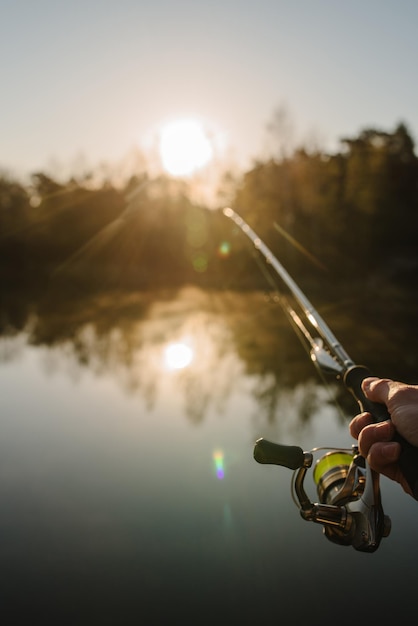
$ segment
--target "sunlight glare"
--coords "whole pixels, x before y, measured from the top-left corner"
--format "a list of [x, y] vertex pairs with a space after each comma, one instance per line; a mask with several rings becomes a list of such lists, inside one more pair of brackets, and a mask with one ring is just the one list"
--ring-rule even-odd
[[195, 120], [190, 119], [186, 120], [179, 120], [168, 124], [161, 129], [159, 147], [163, 168], [170, 174], [174, 176], [190, 175], [203, 167], [209, 163], [213, 157], [213, 147], [211, 142], [200, 123]]
[[164, 361], [165, 367], [169, 370], [176, 370], [183, 369], [190, 365], [193, 359], [194, 354], [192, 348], [188, 345], [184, 343], [179, 342], [177, 343], [170, 343], [166, 348], [164, 354]]

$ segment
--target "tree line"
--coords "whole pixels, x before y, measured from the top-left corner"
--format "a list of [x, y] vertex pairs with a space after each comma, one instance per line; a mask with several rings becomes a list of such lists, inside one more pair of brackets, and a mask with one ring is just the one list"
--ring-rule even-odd
[[[53, 277], [92, 289], [169, 287], [191, 283], [209, 287], [243, 288], [260, 286], [260, 272], [250, 254], [245, 237], [218, 211], [201, 206], [192, 201], [187, 185], [164, 177], [151, 181], [145, 172], [140, 172], [119, 188], [108, 182], [95, 189], [75, 180], [60, 183], [43, 173], [34, 173], [30, 185], [24, 185], [4, 175], [0, 177], [0, 282], [3, 289], [31, 289], [48, 284]], [[231, 195], [231, 204], [262, 237], [295, 276], [322, 282], [323, 276], [317, 267], [326, 268], [326, 277], [349, 285], [354, 273], [365, 279], [375, 275], [388, 276], [412, 285], [418, 274], [418, 162], [411, 136], [405, 124], [400, 124], [391, 132], [374, 129], [363, 130], [357, 137], [341, 139], [341, 148], [334, 154], [302, 148], [276, 158], [257, 161], [236, 183]]]
[[308, 249], [314, 252], [328, 268], [338, 269], [338, 276], [349, 278], [354, 267], [364, 265], [365, 271], [393, 272], [398, 268], [413, 268], [417, 263], [418, 249], [416, 244], [418, 231], [418, 161], [414, 151], [413, 141], [405, 125], [400, 123], [393, 132], [370, 129], [362, 131], [358, 137], [342, 139], [340, 152], [331, 155], [321, 152], [308, 153], [305, 149], [296, 150], [291, 157], [259, 163], [250, 171], [245, 174], [236, 195], [236, 206], [273, 246], [277, 236], [269, 225], [277, 223]]

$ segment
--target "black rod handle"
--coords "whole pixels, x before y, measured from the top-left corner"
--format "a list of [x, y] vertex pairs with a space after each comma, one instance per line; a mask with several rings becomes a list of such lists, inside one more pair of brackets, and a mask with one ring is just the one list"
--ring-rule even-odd
[[[365, 395], [362, 389], [361, 384], [365, 378], [372, 376], [367, 367], [360, 365], [355, 365], [347, 370], [344, 377], [344, 384], [358, 402], [361, 412], [365, 411], [370, 412], [375, 422], [384, 421], [390, 419], [390, 415], [385, 405], [370, 401]], [[399, 460], [399, 466], [408, 483], [414, 497], [418, 501], [418, 448], [406, 441], [398, 432], [393, 439], [401, 444], [401, 454]]]

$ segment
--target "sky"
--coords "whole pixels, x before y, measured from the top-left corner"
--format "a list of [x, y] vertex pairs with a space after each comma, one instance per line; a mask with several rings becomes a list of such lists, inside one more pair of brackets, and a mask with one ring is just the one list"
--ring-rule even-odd
[[217, 162], [247, 167], [271, 148], [267, 127], [278, 107], [285, 108], [292, 123], [292, 141], [300, 144], [312, 142], [327, 150], [337, 150], [341, 136], [356, 136], [362, 129], [372, 127], [390, 131], [401, 121], [406, 123], [414, 139], [418, 137], [418, 82], [415, 75], [418, 56], [418, 2], [412, 0], [210, 0], [36, 0], [0, 0], [0, 170], [19, 176], [40, 170], [62, 172], [119, 162], [139, 150], [152, 162], [159, 129], [169, 121], [188, 118], [199, 119], [213, 140]]

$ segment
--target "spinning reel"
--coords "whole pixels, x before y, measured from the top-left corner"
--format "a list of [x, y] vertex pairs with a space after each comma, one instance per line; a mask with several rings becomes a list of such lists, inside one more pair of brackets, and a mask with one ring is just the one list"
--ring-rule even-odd
[[313, 469], [313, 478], [319, 500], [318, 504], [311, 502], [304, 488], [304, 482], [308, 469], [312, 467], [315, 454], [325, 448], [317, 448], [309, 452], [304, 452], [300, 447], [275, 444], [262, 438], [255, 441], [254, 456], [257, 462], [264, 464], [275, 464], [295, 470], [292, 486], [293, 497], [300, 510], [302, 518], [322, 525], [325, 536], [334, 543], [346, 546], [350, 545], [358, 551], [373, 552], [379, 547], [381, 539], [389, 535], [391, 527], [390, 518], [384, 514], [381, 502], [378, 474], [372, 471], [355, 446], [350, 449], [333, 449], [317, 459]]
[[[329, 540], [340, 545], [352, 545], [356, 550], [373, 553], [379, 546], [382, 538], [388, 536], [391, 525], [382, 508], [378, 474], [372, 471], [355, 446], [350, 450], [331, 450], [317, 461], [313, 472], [319, 500], [318, 504], [311, 502], [304, 488], [304, 482], [307, 471], [312, 465], [314, 455], [320, 448], [307, 452], [296, 446], [286, 446], [259, 439], [256, 443], [254, 455], [257, 462], [281, 465], [296, 471], [292, 489], [303, 519], [323, 525], [324, 533]], [[365, 396], [362, 386], [363, 381], [372, 375], [368, 368], [353, 361], [321, 316], [283, 266], [251, 227], [233, 209], [226, 207], [223, 213], [236, 224], [250, 240], [265, 260], [270, 285], [276, 285], [273, 275], [278, 276], [296, 303], [299, 314], [292, 305], [290, 300], [277, 289], [277, 297], [292, 326], [304, 345], [320, 375], [331, 374], [337, 378], [357, 402], [360, 410], [369, 412], [376, 423], [391, 419], [385, 405], [372, 402]], [[396, 439], [401, 445], [399, 466], [414, 496], [418, 501], [418, 450], [397, 433]]]

